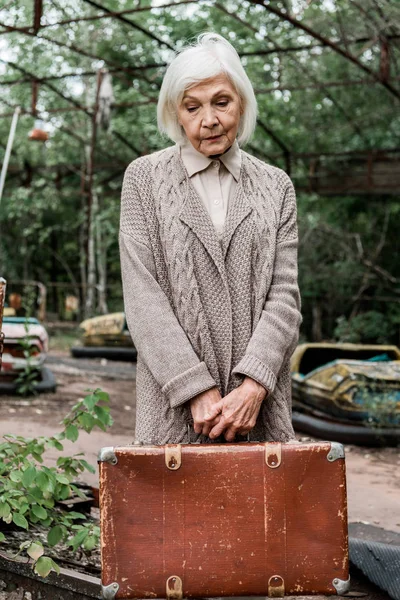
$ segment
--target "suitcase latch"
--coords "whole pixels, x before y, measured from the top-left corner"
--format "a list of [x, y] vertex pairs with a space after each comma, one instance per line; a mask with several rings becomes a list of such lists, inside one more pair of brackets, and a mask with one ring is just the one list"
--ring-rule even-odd
[[265, 460], [268, 467], [272, 468], [276, 468], [280, 466], [281, 462], [281, 443], [273, 443], [267, 442], [265, 445]]
[[282, 577], [278, 575], [274, 575], [269, 578], [268, 585], [268, 597], [283, 597], [285, 593], [284, 581]]
[[182, 579], [178, 576], [172, 576], [167, 579], [166, 586], [166, 596], [167, 600], [181, 600], [183, 596], [182, 587]]
[[166, 445], [165, 450], [165, 461], [167, 468], [174, 471], [180, 468], [182, 459], [181, 454], [181, 445], [177, 444], [178, 445]]

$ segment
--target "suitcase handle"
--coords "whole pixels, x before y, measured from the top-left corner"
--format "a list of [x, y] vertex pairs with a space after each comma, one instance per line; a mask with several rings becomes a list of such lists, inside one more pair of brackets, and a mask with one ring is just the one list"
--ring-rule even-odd
[[[187, 425], [188, 438], [188, 442], [189, 444], [193, 444], [196, 442], [192, 442], [191, 439], [191, 426], [189, 422]], [[246, 438], [246, 443], [249, 443], [250, 441], [250, 432], [248, 432]]]

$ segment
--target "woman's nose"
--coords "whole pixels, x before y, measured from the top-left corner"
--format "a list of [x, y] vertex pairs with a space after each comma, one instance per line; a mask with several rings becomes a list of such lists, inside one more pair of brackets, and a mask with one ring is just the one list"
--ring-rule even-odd
[[204, 108], [203, 117], [203, 126], [210, 128], [218, 124], [218, 118], [213, 108], [211, 107], [206, 107]]

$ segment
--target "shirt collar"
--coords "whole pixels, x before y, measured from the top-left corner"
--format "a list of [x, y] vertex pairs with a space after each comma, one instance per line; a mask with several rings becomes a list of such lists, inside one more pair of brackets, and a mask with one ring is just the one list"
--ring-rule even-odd
[[[185, 144], [180, 146], [180, 152], [182, 160], [190, 177], [206, 169], [215, 160], [204, 155], [195, 149], [188, 140]], [[219, 159], [238, 182], [240, 172], [241, 162], [241, 155], [239, 146], [236, 139], [228, 151], [219, 158]]]

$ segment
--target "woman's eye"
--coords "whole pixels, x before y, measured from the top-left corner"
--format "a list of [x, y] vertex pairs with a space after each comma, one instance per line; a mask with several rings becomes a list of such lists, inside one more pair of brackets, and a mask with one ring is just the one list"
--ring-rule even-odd
[[197, 107], [188, 107], [187, 110], [189, 112], [193, 112], [198, 109], [197, 108]]
[[221, 107], [227, 106], [228, 102], [229, 101], [221, 101], [216, 104], [219, 106], [223, 106]]

